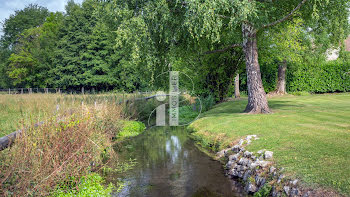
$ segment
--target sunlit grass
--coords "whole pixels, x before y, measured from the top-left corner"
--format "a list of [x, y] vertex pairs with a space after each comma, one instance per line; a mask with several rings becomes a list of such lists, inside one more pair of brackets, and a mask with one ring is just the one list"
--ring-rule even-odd
[[119, 104], [128, 99], [132, 99], [147, 95], [131, 94], [118, 94], [112, 93], [110, 94], [82, 95], [58, 94], [23, 94], [12, 95], [0, 94], [0, 137], [4, 136], [21, 128], [26, 125], [30, 125], [47, 119], [54, 115], [64, 111], [74, 109], [86, 105], [97, 108], [106, 103], [111, 104]]
[[300, 178], [309, 186], [321, 186], [328, 188], [337, 190], [348, 195], [350, 195], [350, 94], [328, 94], [326, 95], [292, 96], [277, 97], [269, 99], [269, 103], [273, 113], [264, 115], [249, 115], [242, 113], [247, 103], [247, 99], [222, 103], [216, 106], [211, 110], [203, 114], [202, 118], [193, 123], [190, 127], [197, 132], [193, 134], [201, 140], [203, 144], [215, 144], [218, 149], [223, 148], [245, 135], [256, 134], [261, 138], [246, 148], [252, 151], [256, 151], [262, 149], [267, 149], [273, 151], [275, 160], [280, 167], [284, 167], [286, 171], [292, 176]]

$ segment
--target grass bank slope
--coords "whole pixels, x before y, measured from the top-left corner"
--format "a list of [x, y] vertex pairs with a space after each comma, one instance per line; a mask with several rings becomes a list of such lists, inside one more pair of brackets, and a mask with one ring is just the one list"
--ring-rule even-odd
[[321, 186], [325, 188], [336, 190], [346, 195], [350, 195], [350, 94], [326, 94], [326, 95], [292, 96], [277, 97], [269, 99], [269, 104], [273, 112], [272, 114], [256, 115], [249, 115], [242, 113], [247, 103], [247, 99], [243, 99], [238, 101], [232, 101], [219, 104], [209, 111], [203, 114], [201, 118], [193, 123], [189, 127], [194, 131], [193, 136], [199, 140], [202, 145], [213, 148], [217, 150], [221, 149], [244, 136], [252, 134], [258, 135], [260, 139], [248, 146], [247, 149], [251, 151], [257, 151], [261, 149], [266, 149], [274, 152], [274, 159], [279, 167], [283, 167], [289, 175], [300, 179], [309, 186], [314, 187]]

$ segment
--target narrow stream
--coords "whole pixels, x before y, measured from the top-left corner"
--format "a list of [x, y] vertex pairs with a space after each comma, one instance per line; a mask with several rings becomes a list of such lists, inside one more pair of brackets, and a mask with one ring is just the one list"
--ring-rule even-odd
[[125, 182], [125, 186], [122, 191], [115, 195], [119, 197], [130, 196], [170, 197], [195, 196], [226, 196], [242, 196], [234, 188], [232, 181], [224, 175], [224, 170], [222, 166], [219, 162], [213, 160], [202, 152], [198, 150], [193, 141], [189, 138], [187, 132], [183, 129], [159, 128], [155, 128], [146, 131], [141, 135], [134, 138], [127, 143], [120, 152], [119, 160], [125, 160], [136, 159], [137, 164], [130, 170], [123, 174], [121, 179]]

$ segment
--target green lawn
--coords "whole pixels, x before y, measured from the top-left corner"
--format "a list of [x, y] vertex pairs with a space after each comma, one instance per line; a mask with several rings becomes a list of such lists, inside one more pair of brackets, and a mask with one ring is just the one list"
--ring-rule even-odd
[[248, 150], [255, 151], [262, 149], [270, 150], [274, 152], [274, 159], [279, 167], [284, 167], [289, 174], [302, 180], [307, 186], [316, 187], [321, 186], [327, 189], [333, 189], [350, 196], [350, 94], [328, 94], [326, 95], [294, 96], [277, 97], [269, 99], [269, 104], [273, 113], [262, 115], [250, 115], [242, 113], [247, 103], [247, 99], [222, 103], [216, 106], [211, 110], [203, 114], [201, 119], [194, 122], [189, 127], [196, 132], [192, 134], [201, 140], [203, 144], [210, 143], [219, 145], [221, 149], [245, 135], [256, 134], [261, 138], [248, 146]]

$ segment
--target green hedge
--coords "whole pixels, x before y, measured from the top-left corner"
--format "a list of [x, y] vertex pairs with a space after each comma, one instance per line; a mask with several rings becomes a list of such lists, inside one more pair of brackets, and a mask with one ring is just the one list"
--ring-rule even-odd
[[343, 92], [350, 91], [350, 73], [348, 73], [350, 70], [350, 63], [328, 62], [328, 63], [317, 65], [292, 65], [288, 67], [287, 74], [287, 92], [294, 92], [303, 91], [313, 93]]

